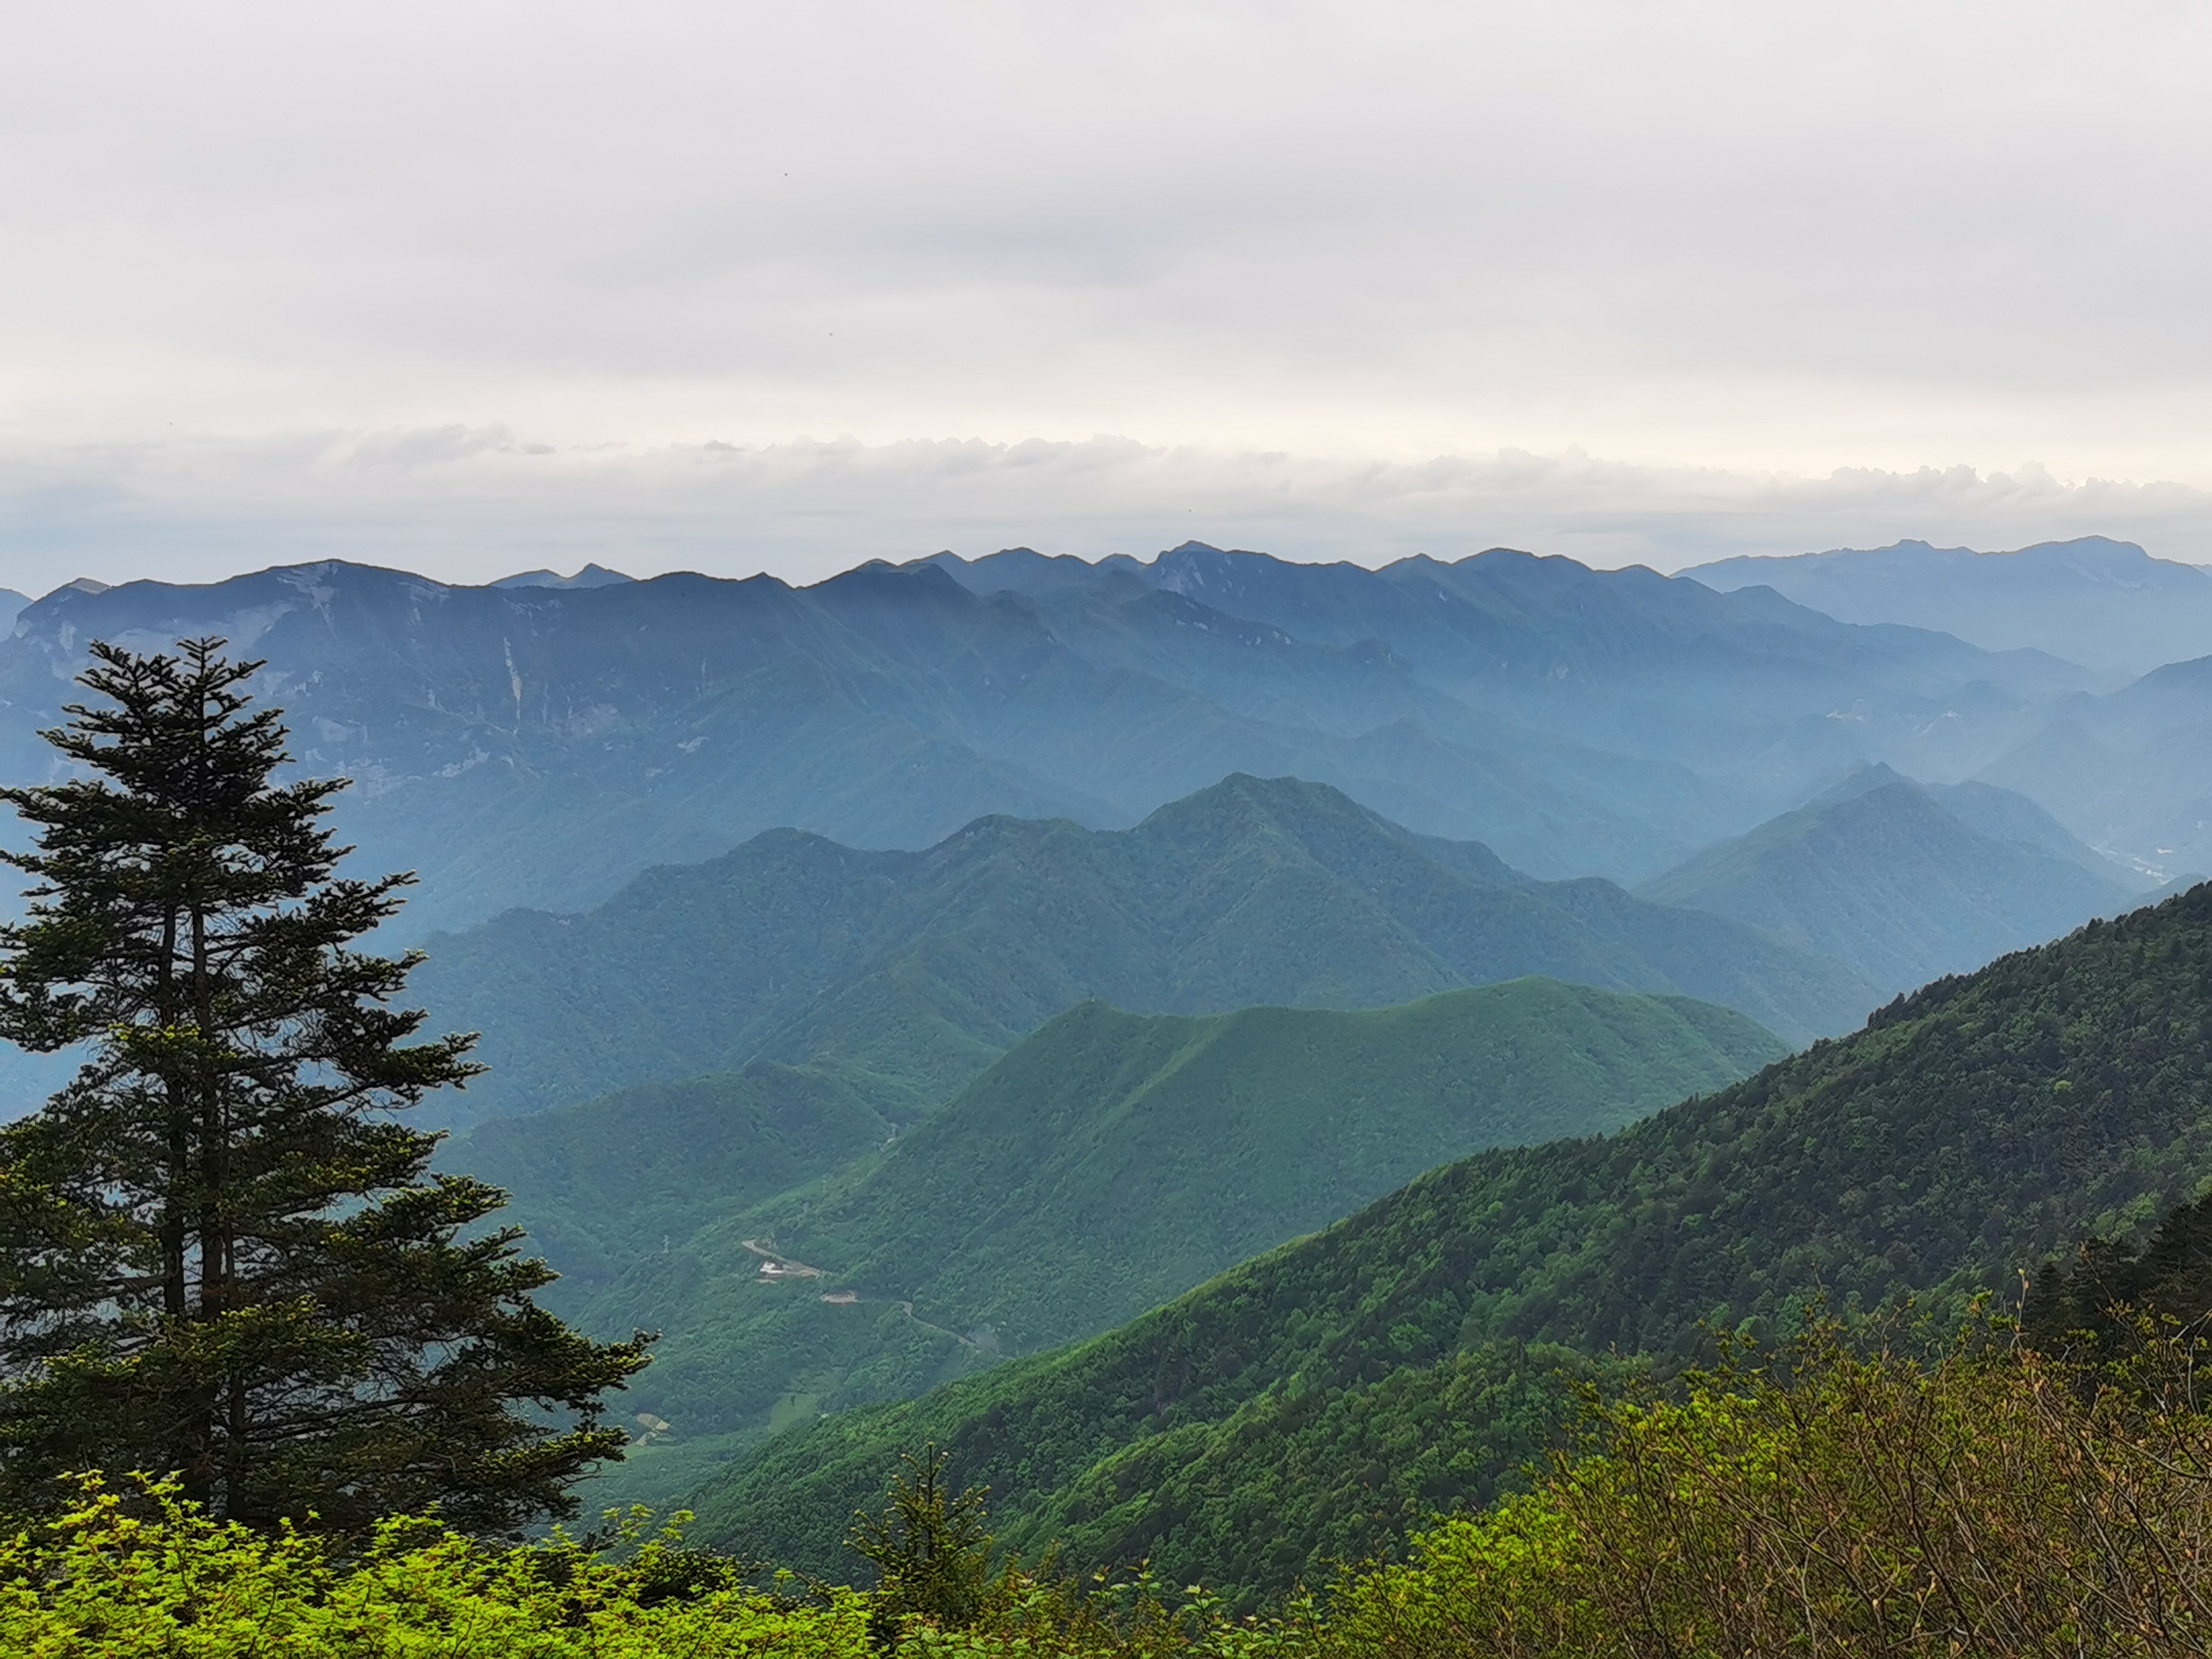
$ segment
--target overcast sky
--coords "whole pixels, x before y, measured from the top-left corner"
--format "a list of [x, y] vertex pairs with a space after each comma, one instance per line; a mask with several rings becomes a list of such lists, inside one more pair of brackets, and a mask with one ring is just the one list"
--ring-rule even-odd
[[1927, 538], [1990, 548], [2099, 531], [2212, 562], [2212, 6], [2172, 0], [2080, 3], [1200, 4], [123, 4], [9, 5], [0, 76], [0, 581], [37, 592], [70, 575], [195, 577], [337, 552], [471, 580], [543, 562], [814, 576], [864, 558], [1002, 546], [1146, 553], [1189, 537], [1310, 557], [1455, 555], [1502, 543], [1618, 564]]

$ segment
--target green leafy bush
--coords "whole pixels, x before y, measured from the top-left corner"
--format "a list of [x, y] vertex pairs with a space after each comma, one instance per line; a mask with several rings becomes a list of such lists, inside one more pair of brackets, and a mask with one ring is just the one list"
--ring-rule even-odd
[[1215, 1600], [1194, 1589], [1170, 1605], [1147, 1572], [1081, 1582], [1006, 1568], [948, 1612], [910, 1580], [873, 1591], [799, 1583], [780, 1574], [767, 1591], [748, 1583], [738, 1563], [688, 1548], [677, 1525], [647, 1535], [635, 1519], [605, 1553], [560, 1534], [536, 1544], [489, 1546], [422, 1516], [386, 1519], [355, 1553], [341, 1553], [328, 1538], [283, 1525], [270, 1532], [212, 1519], [169, 1484], [136, 1480], [118, 1486], [90, 1474], [59, 1516], [0, 1543], [0, 1652], [15, 1659], [878, 1659], [1024, 1654], [1044, 1659], [1257, 1659], [1306, 1640], [1300, 1626], [1225, 1618]]
[[745, 1588], [732, 1573], [699, 1575], [674, 1532], [643, 1540], [623, 1560], [604, 1559], [562, 1535], [536, 1546], [489, 1547], [423, 1518], [386, 1519], [357, 1556], [337, 1556], [325, 1541], [287, 1527], [269, 1533], [212, 1520], [164, 1483], [119, 1489], [92, 1475], [61, 1516], [0, 1545], [0, 1653], [45, 1659], [856, 1659], [869, 1653], [866, 1595], [838, 1590], [811, 1604]]
[[1735, 1364], [1698, 1378], [1683, 1399], [1614, 1401], [1597, 1410], [1585, 1450], [1559, 1463], [1543, 1485], [1480, 1517], [1447, 1522], [1418, 1539], [1413, 1561], [1345, 1581], [1321, 1645], [1327, 1653], [1385, 1659], [1755, 1655], [2197, 1656], [2212, 1648], [2212, 1426], [2190, 1383], [2203, 1352], [2148, 1324], [2126, 1376], [2087, 1373], [2006, 1340], [1971, 1340], [1933, 1364], [1893, 1352], [1856, 1353], [1824, 1328], [1792, 1348], [1781, 1368]]
[[1672, 1393], [1591, 1394], [1584, 1440], [1527, 1492], [1423, 1533], [1408, 1560], [1345, 1573], [1322, 1605], [1301, 1595], [1275, 1616], [1236, 1619], [1197, 1586], [1171, 1595], [1147, 1568], [1082, 1579], [1007, 1566], [988, 1577], [979, 1493], [950, 1494], [927, 1452], [869, 1540], [886, 1568], [882, 1589], [747, 1586], [737, 1565], [636, 1527], [608, 1554], [559, 1536], [532, 1546], [485, 1546], [422, 1518], [386, 1521], [355, 1555], [287, 1527], [263, 1534], [214, 1521], [160, 1485], [117, 1490], [88, 1477], [67, 1514], [0, 1547], [0, 1653], [54, 1659], [1710, 1659], [1744, 1654], [2192, 1659], [2212, 1647], [2212, 1419], [2196, 1393], [2207, 1345], [2148, 1315], [2126, 1356], [2098, 1370], [2040, 1354], [1992, 1324], [1931, 1360], [1917, 1346], [1864, 1349], [1825, 1323], [1765, 1362], [1736, 1355]]

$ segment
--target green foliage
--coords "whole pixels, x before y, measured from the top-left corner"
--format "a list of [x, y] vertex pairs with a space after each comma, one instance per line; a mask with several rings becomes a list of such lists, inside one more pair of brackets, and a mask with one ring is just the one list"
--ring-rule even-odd
[[594, 1556], [562, 1537], [536, 1546], [494, 1548], [428, 1519], [385, 1518], [357, 1555], [337, 1556], [321, 1539], [285, 1527], [270, 1534], [214, 1521], [167, 1486], [119, 1492], [92, 1477], [55, 1521], [0, 1545], [0, 1651], [45, 1659], [659, 1659], [674, 1654], [721, 1659], [858, 1659], [867, 1653], [868, 1598], [844, 1591], [811, 1606], [747, 1589], [723, 1572], [703, 1588], [677, 1532], [640, 1540], [625, 1559]]
[[[586, 1304], [581, 1316], [605, 1331], [645, 1326], [665, 1333], [638, 1399], [687, 1438], [752, 1429], [802, 1395], [813, 1409], [906, 1395], [998, 1359], [1107, 1328], [1283, 1240], [1323, 1226], [1427, 1168], [1481, 1146], [1608, 1129], [1692, 1091], [1725, 1084], [1783, 1048], [1741, 1015], [1686, 1000], [1631, 996], [1533, 979], [1450, 992], [1399, 1008], [1352, 1012], [1261, 1007], [1221, 1017], [1133, 1016], [1094, 1001], [1060, 1016], [1011, 1052], [934, 1117], [851, 1172], [764, 1206], [730, 1202], [723, 1217], [663, 1254], [654, 1234], [622, 1280]], [[761, 1240], [825, 1276], [763, 1281]], [[672, 1155], [648, 1165], [679, 1193], [697, 1176]], [[653, 1498], [642, 1460], [621, 1490]], [[607, 1212], [580, 1201], [567, 1226], [580, 1229]], [[679, 1465], [682, 1448], [665, 1443], [657, 1460]], [[613, 1135], [620, 1119], [611, 1110], [594, 1120]], [[825, 1304], [824, 1293], [860, 1297], [852, 1305]]]
[[343, 781], [275, 782], [287, 736], [273, 708], [251, 712], [239, 688], [259, 665], [226, 662], [205, 639], [150, 658], [96, 643], [84, 684], [106, 699], [48, 737], [82, 776], [0, 795], [37, 833], [37, 850], [7, 857], [35, 880], [27, 921], [0, 931], [0, 1033], [34, 1051], [88, 1044], [92, 1057], [45, 1109], [0, 1131], [0, 1504], [32, 1508], [52, 1495], [51, 1476], [96, 1466], [173, 1472], [219, 1516], [266, 1525], [285, 1516], [356, 1528], [386, 1510], [441, 1502], [459, 1523], [501, 1531], [565, 1505], [564, 1486], [623, 1440], [596, 1423], [600, 1396], [643, 1364], [643, 1343], [595, 1345], [531, 1301], [550, 1272], [518, 1254], [512, 1229], [461, 1236], [498, 1208], [503, 1195], [478, 1181], [427, 1172], [436, 1140], [391, 1115], [476, 1073], [466, 1036], [412, 1042], [424, 1015], [392, 1007], [418, 957], [366, 955], [351, 943], [396, 913], [406, 878], [345, 879], [324, 816]]
[[[1353, 1012], [1264, 1007], [1212, 1017], [1137, 1016], [1092, 1001], [1051, 1021], [869, 1169], [801, 1199], [769, 1204], [738, 1224], [769, 1224], [780, 1245], [871, 1296], [911, 1297], [925, 1316], [963, 1330], [988, 1321], [1015, 1352], [1089, 1334], [1296, 1235], [1326, 1224], [1427, 1169], [1486, 1146], [1522, 1144], [1608, 1131], [1687, 1094], [1726, 1085], [1787, 1051], [1742, 1017], [1706, 1008], [1702, 1030], [1681, 1003], [1527, 979], [1444, 994], [1395, 1008]], [[702, 1234], [698, 1245], [711, 1254], [727, 1225]]]
[[2072, 1262], [2044, 1264], [2026, 1298], [2021, 1323], [2030, 1340], [2048, 1353], [2072, 1353], [2102, 1363], [2124, 1358], [2138, 1348], [2142, 1320], [2202, 1334], [2212, 1318], [2212, 1194], [2169, 1212], [2148, 1243], [2139, 1249], [2124, 1237], [2085, 1240]]
[[881, 1514], [856, 1516], [848, 1546], [874, 1567], [878, 1583], [872, 1627], [880, 1647], [891, 1648], [909, 1620], [922, 1620], [945, 1632], [972, 1628], [983, 1618], [991, 1589], [992, 1539], [987, 1526], [986, 1492], [971, 1487], [954, 1493], [945, 1482], [946, 1455], [930, 1444], [919, 1455], [904, 1456], [905, 1472], [894, 1476]]
[[2212, 1431], [2196, 1384], [2206, 1349], [2148, 1326], [2122, 1376], [2049, 1360], [1989, 1322], [1936, 1357], [1818, 1318], [1779, 1352], [1728, 1345], [1715, 1369], [1686, 1374], [1674, 1389], [1584, 1386], [1582, 1428], [1522, 1494], [1426, 1527], [1402, 1564], [1356, 1563], [1335, 1574], [1323, 1604], [1298, 1594], [1275, 1613], [1239, 1620], [1199, 1585], [1169, 1598], [1156, 1566], [1069, 1578], [1053, 1562], [991, 1573], [980, 1492], [954, 1490], [936, 1446], [910, 1462], [879, 1517], [860, 1517], [855, 1544], [881, 1570], [875, 1590], [748, 1589], [744, 1567], [687, 1547], [680, 1522], [653, 1534], [636, 1515], [605, 1553], [564, 1538], [499, 1549], [427, 1520], [389, 1516], [351, 1553], [307, 1532], [221, 1524], [163, 1483], [112, 1489], [91, 1474], [56, 1519], [0, 1543], [0, 1650], [54, 1659], [641, 1659], [673, 1654], [714, 1659], [1655, 1659], [1656, 1655], [1899, 1655], [2185, 1659], [2212, 1640]]
[[421, 1517], [386, 1517], [354, 1553], [337, 1553], [325, 1538], [283, 1527], [271, 1533], [215, 1522], [169, 1485], [111, 1486], [88, 1476], [55, 1519], [0, 1542], [0, 1651], [34, 1659], [923, 1659], [1026, 1655], [1036, 1659], [1248, 1659], [1304, 1650], [1303, 1633], [1279, 1624], [1231, 1621], [1202, 1593], [1170, 1603], [1149, 1573], [1083, 1583], [1010, 1570], [993, 1577], [964, 1624], [945, 1624], [898, 1595], [816, 1586], [802, 1596], [784, 1576], [765, 1590], [748, 1587], [736, 1564], [690, 1549], [676, 1524], [650, 1534], [634, 1516], [608, 1552], [593, 1553], [560, 1534], [534, 1545], [496, 1547]]
[[[1715, 1095], [1684, 1102], [1609, 1138], [1486, 1152], [1425, 1176], [1328, 1231], [1240, 1266], [1176, 1302], [1078, 1346], [1020, 1360], [910, 1402], [858, 1412], [793, 1431], [747, 1455], [696, 1498], [706, 1534], [805, 1564], [832, 1558], [836, 1538], [815, 1517], [850, 1510], [899, 1447], [933, 1438], [997, 1493], [1001, 1520], [1015, 1535], [1127, 1449], [1189, 1424], [1220, 1424], [1273, 1389], [1350, 1388], [1503, 1341], [1555, 1342], [1586, 1353], [1650, 1354], [1665, 1368], [1696, 1358], [1715, 1327], [1786, 1331], [1804, 1294], [1823, 1285], [1848, 1309], [1919, 1291], [1942, 1306], [2016, 1273], [2085, 1233], [2118, 1231], [2195, 1194], [2212, 1167], [2212, 885], [1898, 1000], [1855, 1037], [1820, 1045]], [[1262, 1592], [1285, 1587], [1272, 1577], [1230, 1588]]]
[[[2147, 1409], [2137, 1389], [2098, 1386], [1991, 1333], [1930, 1364], [1891, 1352], [1856, 1352], [1824, 1328], [1783, 1354], [1778, 1369], [1739, 1362], [1697, 1377], [1680, 1400], [1618, 1400], [1598, 1409], [1578, 1456], [1562, 1458], [1538, 1489], [1483, 1516], [1448, 1522], [1417, 1539], [1413, 1561], [1342, 1582], [1320, 1651], [1369, 1659], [1568, 1659], [1694, 1654], [1972, 1655], [2006, 1659], [2089, 1654], [2181, 1659], [2212, 1643], [2212, 1425], [2191, 1395], [2166, 1395]], [[2168, 1375], [2186, 1376], [2202, 1356], [2168, 1344], [2160, 1356]]]
[[536, 1546], [495, 1547], [423, 1519], [388, 1518], [351, 1554], [288, 1527], [269, 1533], [215, 1522], [167, 1486], [110, 1487], [88, 1476], [58, 1517], [0, 1544], [0, 1650], [53, 1659], [1656, 1659], [1657, 1655], [1879, 1654], [1990, 1659], [2183, 1659], [2212, 1638], [2212, 1425], [2193, 1389], [2202, 1346], [2150, 1334], [2124, 1386], [2042, 1357], [1992, 1322], [1933, 1358], [1819, 1322], [1777, 1353], [1736, 1346], [1675, 1388], [1587, 1388], [1577, 1442], [1554, 1453], [1529, 1490], [1422, 1530], [1402, 1564], [1356, 1563], [1334, 1577], [1323, 1601], [1296, 1595], [1273, 1614], [1237, 1618], [1198, 1585], [1170, 1596], [1156, 1567], [1072, 1578], [1052, 1564], [990, 1572], [979, 1493], [954, 1493], [936, 1448], [911, 1462], [880, 1521], [864, 1521], [858, 1540], [883, 1569], [878, 1589], [748, 1588], [739, 1567], [688, 1547], [679, 1524], [650, 1534], [641, 1515], [605, 1554], [556, 1535]]
[[1006, 1534], [1008, 1546], [1032, 1556], [1053, 1548], [1075, 1562], [1147, 1561], [1168, 1582], [1206, 1582], [1237, 1611], [1255, 1612], [1294, 1584], [1323, 1585], [1340, 1566], [1392, 1553], [1405, 1535], [1443, 1514], [1483, 1507], [1522, 1484], [1525, 1471], [1542, 1462], [1575, 1414], [1579, 1387], [1621, 1384], [1625, 1368], [1557, 1348], [1500, 1345], [1345, 1387], [1302, 1386], [1300, 1378], [1243, 1404], [1222, 1422], [1191, 1422], [1144, 1438], [1104, 1458]]
[[914, 1122], [1054, 1015], [1091, 997], [1142, 1012], [1212, 1013], [1259, 1005], [1352, 1008], [1391, 1006], [1454, 988], [1536, 975], [1619, 990], [1687, 995], [1735, 1009], [1794, 1042], [1852, 1027], [1881, 999], [1879, 988], [1833, 963], [1725, 918], [1644, 902], [1607, 881], [1532, 882], [1480, 847], [1417, 836], [1320, 784], [1235, 775], [1159, 810], [1131, 830], [1101, 833], [1064, 821], [985, 818], [924, 852], [863, 852], [795, 831], [773, 831], [704, 865], [648, 871], [596, 910], [574, 916], [514, 912], [439, 944], [421, 986], [442, 1018], [483, 1030], [494, 1075], [470, 1097], [479, 1111], [531, 1111], [641, 1083], [740, 1068], [757, 1058], [834, 1071], [889, 1118]]

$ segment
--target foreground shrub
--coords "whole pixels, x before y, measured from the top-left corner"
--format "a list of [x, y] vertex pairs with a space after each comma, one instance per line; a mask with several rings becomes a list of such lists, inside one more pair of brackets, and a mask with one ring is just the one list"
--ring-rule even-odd
[[1279, 1626], [1228, 1621], [1203, 1595], [1168, 1602], [1146, 1577], [1076, 1583], [1010, 1571], [997, 1576], [965, 1627], [951, 1628], [874, 1592], [816, 1587], [804, 1597], [746, 1587], [736, 1563], [686, 1550], [676, 1532], [627, 1540], [618, 1558], [604, 1557], [562, 1537], [531, 1546], [492, 1547], [420, 1518], [386, 1521], [357, 1554], [340, 1559], [325, 1539], [288, 1529], [264, 1532], [212, 1520], [167, 1485], [134, 1484], [119, 1490], [89, 1476], [64, 1515], [0, 1544], [0, 1654], [15, 1659], [881, 1659], [1029, 1655], [1042, 1659], [1243, 1659], [1285, 1650]]
[[88, 1478], [68, 1514], [0, 1547], [0, 1654], [40, 1659], [1729, 1659], [1784, 1655], [2177, 1659], [2212, 1651], [2212, 1423], [2195, 1393], [2201, 1346], [2142, 1321], [2133, 1340], [2100, 1369], [2040, 1355], [1992, 1330], [1937, 1358], [1853, 1347], [1824, 1328], [1765, 1365], [1737, 1360], [1667, 1396], [1593, 1401], [1585, 1442], [1522, 1496], [1422, 1534], [1409, 1561], [1347, 1574], [1323, 1612], [1302, 1603], [1276, 1620], [1231, 1620], [1202, 1591], [1168, 1592], [1144, 1573], [1078, 1581], [1006, 1567], [988, 1577], [980, 1493], [952, 1493], [929, 1452], [861, 1540], [874, 1547], [884, 1588], [763, 1595], [729, 1561], [687, 1551], [674, 1533], [631, 1537], [611, 1557], [561, 1538], [527, 1547], [491, 1547], [422, 1520], [387, 1522], [357, 1553], [340, 1559], [319, 1538], [217, 1523], [161, 1486], [118, 1492]]
[[533, 1546], [491, 1547], [423, 1520], [388, 1520], [356, 1558], [335, 1559], [323, 1540], [286, 1529], [267, 1534], [213, 1521], [162, 1485], [122, 1492], [90, 1476], [66, 1514], [0, 1547], [0, 1651], [15, 1659], [858, 1659], [867, 1653], [866, 1596], [848, 1590], [811, 1606], [744, 1588], [732, 1570], [704, 1571], [672, 1533], [647, 1540], [622, 1561], [604, 1559], [563, 1539]]
[[1618, 1402], [1597, 1409], [1586, 1449], [1528, 1495], [1421, 1536], [1411, 1563], [1349, 1579], [1340, 1589], [1325, 1644], [1332, 1653], [1401, 1656], [1735, 1656], [1753, 1655], [2203, 1656], [2212, 1644], [2212, 1428], [2193, 1393], [2194, 1346], [2154, 1334], [2123, 1376], [2091, 1374], [2001, 1340], [1967, 1345], [1933, 1364], [1892, 1352], [1855, 1353], [1825, 1330], [1792, 1351], [1786, 1368], [1735, 1367], [1694, 1379], [1684, 1400]]

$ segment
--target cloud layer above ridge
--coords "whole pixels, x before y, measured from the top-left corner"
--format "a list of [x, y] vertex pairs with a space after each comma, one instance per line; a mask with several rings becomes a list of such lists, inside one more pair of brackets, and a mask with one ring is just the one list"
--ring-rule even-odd
[[1314, 557], [1521, 544], [1608, 563], [1788, 550], [1915, 534], [1992, 546], [2096, 530], [2212, 560], [2210, 106], [2198, 94], [2212, 13], [2179, 6], [1567, 3], [1554, 6], [667, 4], [53, 9], [19, 20], [0, 88], [0, 581], [225, 569], [248, 557], [342, 552], [477, 575], [563, 555], [808, 574], [859, 557], [1021, 541], [1080, 551], [1148, 550], [1190, 533]]
[[33, 466], [0, 467], [0, 545], [14, 549], [17, 585], [38, 592], [81, 573], [112, 581], [157, 571], [175, 580], [211, 580], [244, 568], [337, 556], [479, 582], [525, 568], [600, 562], [641, 575], [679, 568], [740, 576], [764, 569], [803, 584], [874, 557], [902, 562], [945, 547], [970, 556], [1017, 544], [1092, 558], [1119, 551], [1145, 556], [1186, 538], [1262, 549], [1286, 557], [1377, 563], [1421, 551], [1445, 558], [1509, 544], [1603, 567], [1643, 562], [1665, 570], [1729, 554], [1799, 550], [1810, 526], [1828, 532], [1831, 544], [1875, 545], [1911, 536], [1996, 548], [2084, 534], [2117, 534], [2170, 554], [2212, 546], [2212, 496], [2187, 486], [2064, 482], [2036, 467], [1984, 476], [1965, 467], [1904, 473], [1844, 469], [1826, 478], [1635, 465], [1574, 453], [1548, 458], [1517, 452], [1401, 463], [1146, 446], [1122, 439], [994, 445], [975, 441], [684, 445], [577, 453], [520, 442], [501, 430], [451, 429], [48, 453]]

